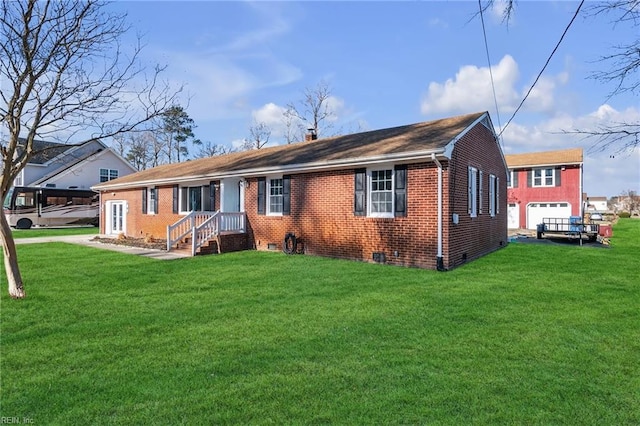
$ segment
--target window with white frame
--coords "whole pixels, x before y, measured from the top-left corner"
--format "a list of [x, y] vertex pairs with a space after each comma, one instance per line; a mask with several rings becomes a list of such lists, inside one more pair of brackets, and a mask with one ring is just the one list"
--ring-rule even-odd
[[354, 170], [354, 215], [359, 216], [366, 216], [380, 218], [407, 217], [408, 169], [406, 165], [380, 166], [374, 168], [365, 169], [363, 168]]
[[514, 186], [514, 170], [509, 170], [509, 172], [507, 184], [508, 188], [513, 188]]
[[498, 211], [498, 186], [499, 178], [491, 173], [489, 179], [489, 213], [492, 217], [496, 215]]
[[157, 214], [158, 210], [157, 195], [158, 190], [154, 187], [150, 187], [152, 188], [148, 188], [148, 206], [147, 213], [150, 214]]
[[483, 212], [483, 198], [484, 194], [483, 187], [483, 175], [484, 177], [483, 171], [479, 171], [478, 174], [478, 214], [482, 214]]
[[267, 180], [268, 188], [268, 214], [275, 215], [281, 215], [283, 212], [283, 205], [284, 199], [283, 195], [284, 185], [282, 178], [271, 178]]
[[24, 181], [24, 169], [19, 172], [14, 180], [14, 186], [22, 186]]
[[533, 169], [532, 184], [533, 187], [546, 187], [555, 186], [555, 169], [551, 168], [539, 169]]
[[377, 217], [393, 217], [394, 212], [393, 207], [394, 194], [393, 193], [393, 175], [394, 177], [393, 169], [384, 169], [382, 170], [371, 170], [369, 178], [370, 182], [369, 189], [370, 187], [369, 199], [371, 200], [370, 205], [370, 216]]
[[114, 169], [100, 168], [99, 172], [100, 174], [99, 179], [100, 177], [100, 182], [105, 182], [118, 178], [119, 173], [117, 169]]
[[478, 210], [477, 211], [478, 203], [478, 169], [474, 167], [468, 166], [468, 212], [471, 217], [476, 217]]

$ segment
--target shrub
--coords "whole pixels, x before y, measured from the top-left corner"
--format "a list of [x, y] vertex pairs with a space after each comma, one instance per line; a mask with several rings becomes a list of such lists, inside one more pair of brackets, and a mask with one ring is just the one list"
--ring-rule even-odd
[[630, 213], [625, 211], [624, 212], [620, 212], [618, 215], [619, 218], [630, 218]]

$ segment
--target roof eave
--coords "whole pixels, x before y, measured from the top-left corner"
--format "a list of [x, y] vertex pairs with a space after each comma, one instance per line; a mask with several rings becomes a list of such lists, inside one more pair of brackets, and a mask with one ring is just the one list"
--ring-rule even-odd
[[510, 170], [511, 169], [520, 168], [537, 168], [557, 166], [579, 165], [583, 165], [583, 161], [576, 161], [574, 162], [567, 162], [545, 163], [536, 163], [520, 165], [509, 165]]
[[387, 154], [363, 158], [347, 159], [309, 163], [286, 165], [278, 167], [265, 167], [217, 173], [215, 172], [197, 175], [170, 178], [152, 179], [144, 181], [128, 182], [120, 184], [104, 184], [93, 186], [92, 189], [99, 191], [108, 191], [120, 189], [126, 189], [150, 186], [158, 186], [196, 181], [201, 180], [221, 179], [233, 177], [252, 177], [282, 173], [295, 173], [314, 172], [359, 167], [377, 164], [393, 163], [403, 163], [426, 160], [431, 161], [433, 155], [444, 157], [445, 148], [434, 149], [404, 153]]

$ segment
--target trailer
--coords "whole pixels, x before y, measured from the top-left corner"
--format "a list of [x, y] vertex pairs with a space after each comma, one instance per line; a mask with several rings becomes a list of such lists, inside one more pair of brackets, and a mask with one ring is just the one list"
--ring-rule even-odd
[[562, 235], [571, 238], [576, 238], [582, 241], [583, 237], [587, 237], [591, 241], [595, 241], [599, 234], [599, 225], [594, 223], [584, 223], [583, 217], [577, 216], [572, 216], [568, 218], [543, 218], [543, 223], [537, 225], [537, 238], [540, 239], [547, 235]]

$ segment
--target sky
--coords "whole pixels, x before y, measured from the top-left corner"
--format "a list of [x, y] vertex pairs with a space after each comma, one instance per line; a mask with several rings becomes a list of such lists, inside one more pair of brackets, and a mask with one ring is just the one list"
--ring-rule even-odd
[[612, 47], [638, 38], [638, 27], [613, 22], [613, 16], [588, 17], [585, 11], [592, 2], [586, 2], [522, 107], [513, 115], [545, 64], [579, 6], [579, 1], [518, 1], [512, 18], [507, 25], [502, 18], [503, 7], [499, 0], [483, 15], [487, 46], [476, 1], [281, 1], [277, 2], [211, 1], [119, 1], [108, 6], [116, 12], [126, 12], [128, 21], [144, 43], [141, 58], [145, 63], [167, 65], [164, 76], [174, 87], [183, 86], [180, 102], [196, 126], [195, 137], [205, 142], [237, 148], [248, 135], [251, 124], [263, 121], [272, 130], [269, 145], [285, 143], [282, 113], [289, 103], [299, 104], [307, 89], [313, 89], [323, 82], [330, 88], [331, 127], [324, 136], [387, 128], [480, 111], [489, 112], [505, 154], [510, 154], [582, 147], [584, 151], [584, 192], [591, 196], [614, 196], [631, 189], [640, 192], [640, 149], [623, 152], [593, 150], [594, 141], [569, 132], [577, 129], [588, 130], [609, 124], [640, 121], [640, 101], [631, 93], [610, 97], [613, 87], [593, 78], [594, 73], [610, 68], [599, 59], [612, 52]]

